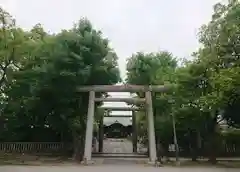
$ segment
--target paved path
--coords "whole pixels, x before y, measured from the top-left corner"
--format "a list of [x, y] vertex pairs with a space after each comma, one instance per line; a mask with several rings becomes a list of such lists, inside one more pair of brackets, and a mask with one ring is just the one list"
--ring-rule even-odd
[[155, 168], [157, 167], [152, 167], [136, 166], [138, 165], [132, 166], [119, 166], [113, 165], [115, 166], [108, 165], [104, 165], [106, 166], [91, 166], [87, 167], [81, 166], [44, 166], [46, 167], [40, 166], [0, 166], [0, 172], [114, 172], [121, 172], [125, 171], [138, 172], [194, 172], [223, 172], [239, 172], [240, 170], [240, 169], [236, 169], [218, 168], [185, 168], [181, 167], [181, 168], [167, 167], [163, 167]]
[[108, 138], [110, 139], [105, 139], [103, 143], [103, 152], [106, 153], [132, 153], [133, 151], [132, 142], [126, 139], [112, 139]]

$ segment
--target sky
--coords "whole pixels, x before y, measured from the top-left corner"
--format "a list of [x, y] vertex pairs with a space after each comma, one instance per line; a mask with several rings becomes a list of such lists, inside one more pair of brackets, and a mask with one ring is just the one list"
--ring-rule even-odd
[[58, 32], [62, 29], [71, 28], [74, 22], [76, 22], [82, 17], [87, 17], [93, 24], [95, 28], [100, 29], [111, 42], [111, 46], [115, 49], [119, 57], [119, 64], [122, 77], [125, 77], [125, 73], [126, 59], [130, 57], [134, 53], [139, 51], [150, 52], [155, 52], [161, 50], [167, 50], [173, 53], [173, 55], [179, 58], [189, 58], [192, 52], [198, 48], [197, 32], [201, 25], [208, 22], [211, 18], [212, 10], [212, 6], [220, 0], [0, 0], [0, 5], [15, 17], [18, 25], [28, 30], [37, 23], [41, 23], [46, 30], [50, 32]]
[[67, 29], [72, 27], [74, 22], [76, 22], [82, 17], [87, 17], [92, 23], [95, 28], [102, 31], [104, 36], [110, 40], [111, 46], [116, 52], [119, 58], [119, 65], [122, 78], [126, 77], [126, 61], [132, 54], [140, 51], [149, 52], [156, 52], [162, 50], [166, 50], [170, 52], [175, 56], [179, 58], [190, 58], [192, 52], [196, 50], [199, 46], [197, 37], [198, 29], [204, 24], [210, 21], [213, 10], [212, 6], [221, 0], [0, 0], [0, 5], [12, 15], [16, 20], [18, 25], [25, 29], [29, 29], [37, 23], [41, 23], [46, 30], [50, 32], [58, 32], [62, 29]]

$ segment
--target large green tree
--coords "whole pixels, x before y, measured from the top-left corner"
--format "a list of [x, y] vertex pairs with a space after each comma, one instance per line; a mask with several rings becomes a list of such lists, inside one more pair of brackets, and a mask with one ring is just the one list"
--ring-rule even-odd
[[[14, 82], [6, 91], [7, 101], [7, 105], [4, 112], [5, 124], [5, 139], [15, 141], [12, 139], [26, 141], [42, 141], [47, 139], [46, 132], [51, 133], [58, 133], [55, 137], [51, 137], [54, 142], [59, 136], [61, 141], [73, 141], [74, 145], [74, 157], [78, 159], [82, 158], [82, 153], [84, 146], [87, 108], [88, 104], [88, 93], [76, 93], [76, 87], [83, 85], [89, 85], [114, 84], [120, 81], [120, 77], [117, 62], [117, 56], [108, 44], [108, 40], [102, 37], [101, 32], [94, 29], [91, 23], [86, 19], [81, 19], [71, 30], [64, 30], [60, 33], [54, 35], [50, 35], [46, 33], [39, 23], [30, 32], [26, 32], [28, 39], [23, 50], [29, 52], [27, 60], [22, 64], [20, 69], [14, 72], [13, 77]], [[19, 137], [8, 135], [10, 131]], [[96, 96], [103, 96], [100, 93]]]
[[[175, 84], [175, 73], [177, 66], [177, 61], [175, 57], [171, 53], [164, 51], [156, 53], [138, 53], [129, 58], [127, 65], [127, 77], [126, 82], [130, 84], [145, 85], [152, 85]], [[153, 104], [155, 119], [155, 127], [158, 145], [158, 148], [163, 147], [168, 151], [168, 144], [172, 143], [172, 130], [171, 119], [170, 115], [172, 111], [172, 105], [171, 101], [173, 97], [173, 94], [163, 93], [165, 94], [157, 94], [153, 93]], [[146, 132], [146, 128], [143, 128], [147, 126], [146, 121], [147, 121], [145, 116], [138, 114], [142, 116], [139, 120], [139, 130], [144, 131]], [[138, 97], [143, 97], [142, 93], [138, 93]], [[158, 149], [158, 153], [162, 150]], [[146, 135], [142, 132], [143, 136]]]
[[[165, 66], [160, 63], [158, 58], [152, 54], [148, 55], [141, 53], [133, 56], [128, 62], [127, 82], [137, 84], [160, 84], [173, 83], [177, 86], [172, 93], [164, 94], [160, 96], [153, 95], [156, 120], [157, 123], [156, 128], [160, 126], [162, 132], [164, 125], [160, 125], [162, 120], [167, 125], [166, 118], [162, 118], [160, 114], [165, 114], [169, 117], [170, 114], [175, 114], [177, 122], [177, 130], [180, 137], [179, 143], [181, 144], [187, 141], [191, 145], [186, 145], [186, 148], [190, 146], [195, 160], [196, 158], [196, 150], [202, 146], [201, 140], [204, 140], [205, 146], [208, 145], [208, 153], [212, 162], [215, 162], [215, 148], [217, 148], [217, 133], [219, 133], [219, 122], [226, 120], [228, 124], [236, 127], [239, 123], [239, 116], [237, 112], [239, 105], [238, 94], [239, 96], [239, 36], [240, 30], [239, 15], [239, 1], [232, 0], [225, 4], [218, 3], [214, 7], [214, 13], [211, 21], [207, 24], [202, 26], [199, 35], [199, 42], [203, 45], [198, 51], [193, 54], [193, 60], [185, 63], [178, 67], [176, 62], [173, 63], [169, 62]], [[159, 131], [155, 132], [160, 135]], [[164, 129], [171, 130], [166, 128]]]

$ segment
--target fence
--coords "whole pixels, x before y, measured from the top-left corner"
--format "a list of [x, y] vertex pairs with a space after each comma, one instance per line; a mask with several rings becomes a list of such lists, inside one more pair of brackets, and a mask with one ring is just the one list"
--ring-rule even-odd
[[[52, 142], [3, 142], [1, 143], [0, 144], [0, 153], [16, 153], [37, 154], [41, 154], [60, 155], [65, 155], [72, 152], [74, 146], [70, 143]], [[239, 157], [240, 155], [240, 145], [232, 144], [224, 144], [218, 152], [218, 156], [225, 157]], [[187, 157], [191, 156], [191, 152], [190, 150], [186, 150], [180, 149], [180, 156]], [[201, 156], [205, 156], [208, 154], [207, 150], [203, 149], [201, 152]], [[169, 155], [169, 156], [173, 156], [175, 155], [174, 151], [170, 150]]]
[[67, 143], [55, 142], [2, 142], [4, 143], [0, 143], [0, 152], [9, 153], [31, 153], [50, 154], [64, 154], [71, 150], [72, 150], [72, 144]]
[[223, 144], [221, 148], [220, 147], [219, 156], [223, 156], [232, 157], [230, 156], [240, 157], [240, 145], [236, 144]]
[[[240, 157], [240, 145], [234, 144], [219, 144], [215, 151], [217, 157]], [[184, 149], [180, 147], [180, 148], [179, 152], [180, 156], [185, 157], [191, 157], [193, 152], [191, 152], [191, 149]], [[208, 157], [210, 152], [208, 148], [206, 146], [204, 149], [204, 147], [200, 149], [197, 154], [200, 156], [204, 157]], [[171, 150], [170, 148], [169, 152], [169, 156], [175, 156], [175, 149]]]

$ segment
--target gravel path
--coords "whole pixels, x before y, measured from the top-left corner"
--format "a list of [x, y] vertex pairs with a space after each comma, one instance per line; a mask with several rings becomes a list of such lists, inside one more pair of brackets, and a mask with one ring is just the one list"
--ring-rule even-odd
[[130, 171], [133, 172], [183, 172], [210, 172], [239, 172], [240, 170], [240, 169], [236, 169], [216, 168], [185, 168], [161, 167], [157, 168], [153, 167], [136, 166], [121, 166], [113, 165], [115, 166], [108, 165], [104, 165], [106, 166], [90, 166], [86, 167], [82, 166], [44, 166], [46, 167], [40, 166], [0, 166], [0, 172], [71, 172], [114, 172]]

